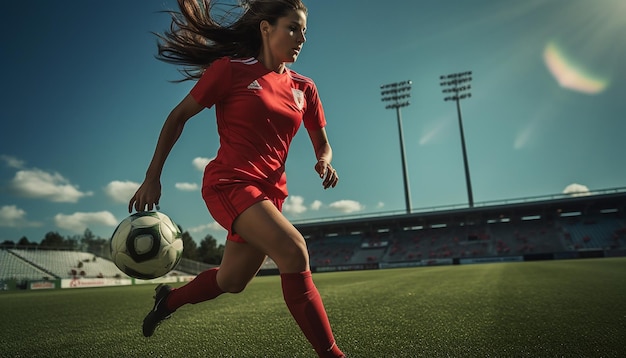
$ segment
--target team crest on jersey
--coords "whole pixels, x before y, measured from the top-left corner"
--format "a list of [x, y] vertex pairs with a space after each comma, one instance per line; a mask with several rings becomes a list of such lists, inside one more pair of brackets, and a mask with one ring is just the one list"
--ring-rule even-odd
[[292, 88], [292, 91], [295, 103], [300, 110], [302, 110], [304, 106], [304, 92], [298, 89]]

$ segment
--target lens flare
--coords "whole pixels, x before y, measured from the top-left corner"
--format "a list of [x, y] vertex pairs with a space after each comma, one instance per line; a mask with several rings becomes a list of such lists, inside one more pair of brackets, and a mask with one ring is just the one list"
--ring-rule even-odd
[[587, 94], [597, 94], [602, 92], [609, 86], [609, 81], [596, 75], [590, 74], [587, 70], [576, 64], [563, 53], [554, 42], [549, 42], [545, 48], [543, 55], [544, 61], [548, 69], [561, 87], [571, 90]]

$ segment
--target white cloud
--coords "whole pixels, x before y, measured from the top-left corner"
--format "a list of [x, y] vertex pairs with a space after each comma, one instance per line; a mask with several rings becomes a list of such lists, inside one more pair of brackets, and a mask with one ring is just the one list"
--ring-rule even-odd
[[227, 230], [222, 227], [221, 225], [214, 221], [214, 222], [198, 226], [192, 227], [186, 230], [194, 237], [194, 241], [198, 242], [198, 243], [206, 237], [206, 235], [210, 235], [214, 237], [218, 244], [225, 244], [225, 240], [227, 235]]
[[5, 161], [6, 165], [10, 167], [19, 169], [23, 168], [25, 163], [21, 160], [15, 157], [6, 155], [0, 155], [0, 160]]
[[128, 203], [130, 199], [135, 193], [138, 188], [139, 188], [140, 184], [135, 182], [129, 181], [112, 181], [104, 189], [105, 193], [117, 203]]
[[214, 222], [208, 224], [202, 225], [197, 226], [189, 228], [187, 231], [192, 234], [202, 233], [208, 231], [217, 231], [226, 233], [226, 231], [221, 225], [214, 221]]
[[94, 195], [92, 192], [81, 192], [76, 185], [71, 184], [68, 180], [58, 173], [50, 173], [34, 168], [36, 169], [21, 170], [16, 173], [11, 183], [11, 187], [15, 190], [16, 193], [25, 197], [44, 199], [54, 202], [67, 202], [76, 203], [81, 197]]
[[18, 208], [14, 205], [9, 206], [4, 206], [0, 208], [0, 226], [14, 226], [11, 223], [21, 219], [22, 221], [26, 213], [24, 210]]
[[77, 233], [82, 233], [89, 227], [93, 225], [101, 225], [113, 227], [117, 226], [119, 222], [113, 215], [113, 214], [107, 211], [102, 211], [98, 212], [91, 212], [87, 213], [83, 212], [77, 212], [71, 215], [57, 214], [54, 219], [56, 226], [62, 229], [65, 229]]
[[210, 161], [214, 159], [215, 158], [207, 158], [201, 157], [197, 157], [193, 159], [192, 163], [195, 168], [203, 173], [206, 166]]
[[300, 196], [289, 196], [285, 201], [283, 205], [283, 210], [285, 213], [298, 215], [304, 213], [307, 209], [304, 203], [304, 198]]
[[378, 202], [376, 207], [379, 209], [381, 209], [385, 206], [384, 202]]
[[26, 212], [14, 205], [8, 205], [0, 207], [0, 227], [34, 227], [41, 226], [41, 224], [37, 222], [30, 222], [26, 220]]
[[314, 200], [312, 204], [310, 206], [311, 210], [317, 211], [321, 208], [322, 204], [322, 202], [318, 200]]
[[183, 191], [195, 191], [199, 190], [199, 185], [196, 183], [176, 183], [175, 185], [176, 189]]
[[590, 195], [590, 192], [588, 187], [584, 185], [575, 183], [573, 183], [569, 185], [563, 190], [563, 194], [574, 196], [585, 196]]
[[364, 206], [358, 202], [353, 200], [340, 200], [330, 204], [329, 207], [334, 210], [339, 212], [348, 214], [351, 213], [360, 211], [364, 209]]

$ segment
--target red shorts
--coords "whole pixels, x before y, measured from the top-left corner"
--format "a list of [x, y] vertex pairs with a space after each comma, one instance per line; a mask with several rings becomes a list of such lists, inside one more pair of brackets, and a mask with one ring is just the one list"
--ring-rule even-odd
[[258, 202], [265, 200], [270, 200], [281, 212], [284, 199], [273, 198], [266, 194], [257, 186], [249, 182], [229, 182], [227, 183], [212, 185], [205, 185], [202, 189], [202, 196], [210, 213], [217, 222], [228, 231], [227, 240], [243, 243], [247, 242], [233, 230], [233, 222], [242, 212]]

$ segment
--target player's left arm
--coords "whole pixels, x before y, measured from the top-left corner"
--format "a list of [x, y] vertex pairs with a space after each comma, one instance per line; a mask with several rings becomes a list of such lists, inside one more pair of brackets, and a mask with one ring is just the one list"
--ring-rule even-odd
[[308, 132], [310, 138], [316, 155], [317, 161], [315, 165], [315, 170], [323, 180], [322, 184], [325, 189], [336, 186], [339, 179], [337, 172], [331, 165], [332, 157], [332, 150], [324, 127], [317, 129], [310, 129]]

